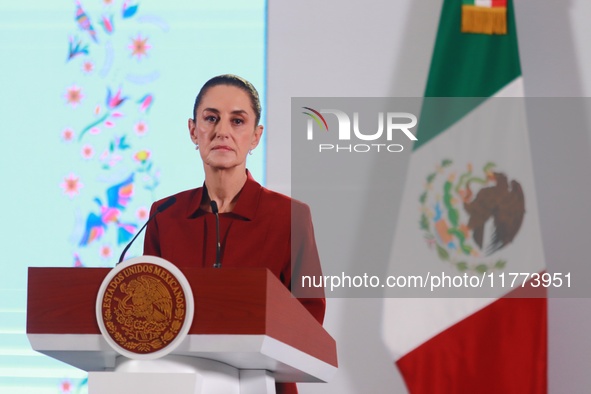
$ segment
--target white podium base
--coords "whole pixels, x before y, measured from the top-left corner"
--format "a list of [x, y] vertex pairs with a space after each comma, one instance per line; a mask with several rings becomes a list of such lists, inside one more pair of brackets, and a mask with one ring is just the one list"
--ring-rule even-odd
[[240, 370], [240, 394], [258, 394], [262, 393], [269, 394], [276, 394], [275, 385], [275, 380], [267, 370]]
[[[89, 372], [89, 379], [88, 394], [124, 394], [137, 393], [152, 394], [175, 393], [183, 394], [206, 393], [199, 385], [195, 375], [184, 373], [165, 373], [161, 374], [147, 373], [127, 373], [105, 372]], [[227, 393], [236, 393], [239, 391], [230, 391]]]
[[168, 356], [155, 360], [133, 360], [118, 356], [114, 372], [89, 372], [89, 394], [128, 394], [132, 393], [155, 394], [275, 394], [274, 378], [265, 370], [241, 370], [220, 362], [206, 359], [181, 356]]

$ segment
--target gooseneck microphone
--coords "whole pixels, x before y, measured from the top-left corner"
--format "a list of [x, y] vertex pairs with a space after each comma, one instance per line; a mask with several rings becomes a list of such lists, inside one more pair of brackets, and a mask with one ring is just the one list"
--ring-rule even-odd
[[167, 209], [171, 206], [176, 202], [176, 197], [172, 196], [163, 203], [157, 207], [155, 212], [153, 213], [142, 227], [136, 234], [133, 239], [129, 242], [123, 251], [118, 261], [117, 265], [122, 262], [126, 253], [141, 232], [145, 229], [148, 224], [157, 214], [162, 212]]
[[216, 218], [216, 259], [214, 264], [213, 265], [214, 268], [221, 268], [221, 250], [220, 235], [219, 230], [220, 232], [219, 217], [219, 212], [218, 207], [216, 202], [212, 200], [210, 203], [212, 211], [214, 214]]

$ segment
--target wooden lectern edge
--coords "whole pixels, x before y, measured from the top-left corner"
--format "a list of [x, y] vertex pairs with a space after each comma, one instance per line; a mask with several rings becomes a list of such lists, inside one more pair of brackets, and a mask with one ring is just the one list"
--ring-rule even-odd
[[[266, 332], [272, 337], [284, 342], [295, 345], [300, 349], [317, 358], [323, 358], [337, 368], [338, 364], [336, 352], [336, 342], [322, 326], [292, 294], [275, 277], [271, 272], [267, 270], [267, 303]], [[292, 325], [294, 321], [301, 323], [295, 330]], [[284, 306], [289, 303], [293, 304], [288, 311]], [[311, 341], [312, 337], [316, 340]]]
[[[296, 348], [291, 347], [287, 350], [285, 343], [271, 337], [266, 337], [262, 352], [269, 355], [273, 358], [280, 361], [284, 365], [289, 365], [293, 369], [306, 372], [308, 373], [307, 377], [313, 376], [314, 380], [307, 380], [303, 375], [295, 380], [299, 381], [322, 382], [327, 382], [333, 377], [337, 370], [337, 365], [329, 363], [315, 357], [308, 353]], [[277, 381], [293, 381], [293, 373], [288, 376], [283, 376], [279, 373], [275, 372], [275, 377]]]
[[[222, 362], [238, 369], [262, 369], [272, 371], [275, 379], [280, 382], [298, 381], [303, 382], [328, 382], [337, 371], [337, 367], [266, 335], [210, 335], [189, 335], [170, 355], [176, 355], [198, 357]], [[115, 366], [115, 359], [120, 356], [108, 344], [101, 334], [28, 334], [28, 338], [33, 348], [37, 351], [86, 371], [100, 371], [111, 369]]]
[[[297, 381], [320, 382], [326, 382], [333, 376], [337, 369], [336, 365], [327, 362], [299, 349], [267, 335], [217, 335], [192, 335], [175, 350], [175, 354], [187, 355], [198, 354], [207, 358], [220, 361], [241, 369], [266, 369], [274, 372], [278, 381], [292, 381], [295, 372], [301, 377]], [[289, 371], [289, 376], [282, 380], [282, 371]], [[253, 356], [256, 354], [260, 355], [253, 364]]]
[[[282, 342], [295, 343], [295, 348], [304, 348], [306, 353], [337, 369], [336, 348], [334, 340], [277, 279], [266, 269], [245, 269], [253, 276], [258, 276], [264, 283], [245, 301], [240, 293], [240, 285], [244, 284], [244, 269], [236, 269], [232, 275], [228, 273], [231, 269], [218, 270], [210, 269], [182, 269], [192, 285], [199, 283], [199, 275], [191, 272], [206, 272], [224, 280], [231, 276], [238, 278], [234, 294], [230, 291], [218, 292], [225, 302], [247, 302], [250, 315], [240, 315], [245, 311], [235, 310], [234, 305], [230, 304], [229, 311], [223, 311], [218, 315], [211, 315], [211, 310], [200, 311], [211, 317], [213, 322], [228, 321], [228, 325], [224, 328], [231, 334], [259, 335], [263, 334], [271, 340]], [[102, 280], [111, 269], [105, 268], [29, 268], [29, 299], [27, 319], [27, 331], [29, 335], [46, 334], [68, 335], [73, 332], [83, 334], [100, 334], [94, 311], [96, 296]], [[297, 331], [287, 323], [292, 316], [284, 316], [286, 302], [291, 302], [298, 316], [296, 324], [309, 327], [296, 335], [288, 333]], [[205, 332], [191, 328], [190, 337], [204, 336], [211, 337], [210, 328], [205, 327]], [[325, 345], [318, 347], [309, 343], [307, 333], [316, 337], [320, 335]], [[234, 324], [238, 321], [244, 325], [242, 334]], [[67, 283], [56, 286], [63, 278], [67, 275]], [[43, 293], [38, 297], [31, 293], [33, 289]], [[217, 282], [217, 286], [226, 285], [233, 289], [232, 284]], [[266, 311], [260, 309], [261, 305], [267, 305]], [[55, 308], [55, 305], [66, 305], [62, 308]], [[56, 292], [56, 288], [67, 291]], [[261, 321], [261, 314], [267, 313]], [[199, 321], [198, 312], [195, 320]], [[215, 309], [216, 305], [208, 306]], [[36, 314], [30, 311], [37, 310]], [[260, 321], [264, 323], [261, 327]]]

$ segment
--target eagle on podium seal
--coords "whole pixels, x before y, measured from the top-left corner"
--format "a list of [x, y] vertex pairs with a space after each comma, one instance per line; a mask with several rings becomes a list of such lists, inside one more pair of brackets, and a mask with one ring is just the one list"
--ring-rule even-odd
[[104, 338], [119, 353], [132, 359], [150, 359], [162, 357], [175, 349], [185, 337], [192, 321], [194, 308], [192, 293], [187, 280], [177, 267], [165, 260], [155, 256], [141, 256], [126, 261], [116, 266], [105, 278], [100, 288], [97, 299], [97, 319]]

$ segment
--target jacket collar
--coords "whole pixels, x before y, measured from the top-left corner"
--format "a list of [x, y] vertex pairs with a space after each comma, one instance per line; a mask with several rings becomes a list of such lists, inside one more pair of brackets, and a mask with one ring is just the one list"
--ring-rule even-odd
[[[239, 216], [248, 220], [253, 220], [258, 209], [259, 197], [263, 187], [253, 178], [250, 172], [246, 169], [247, 175], [247, 179], [243, 187], [239, 193], [238, 199], [231, 214]], [[204, 182], [203, 187], [196, 189], [195, 193], [192, 196], [188, 205], [187, 214], [187, 218], [195, 218], [208, 213], [201, 208], [201, 204], [207, 197], [207, 189]]]

